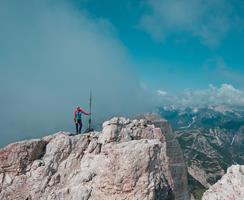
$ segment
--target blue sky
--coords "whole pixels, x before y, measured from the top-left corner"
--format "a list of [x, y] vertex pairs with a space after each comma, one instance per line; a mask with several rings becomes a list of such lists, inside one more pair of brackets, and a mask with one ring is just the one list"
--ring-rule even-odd
[[[80, 9], [84, 9], [93, 17], [106, 19], [113, 25], [115, 33], [128, 50], [128, 52], [135, 64], [138, 73], [142, 81], [150, 87], [155, 88], [165, 88], [165, 90], [174, 90], [178, 91], [187, 88], [206, 88], [210, 84], [214, 84], [219, 85], [226, 82], [234, 85], [239, 88], [243, 88], [243, 82], [234, 76], [244, 75], [244, 61], [243, 57], [244, 47], [244, 31], [243, 27], [244, 19], [244, 2], [239, 0], [225, 0], [205, 1], [199, 0], [195, 1], [191, 0], [149, 0], [145, 1], [133, 0], [118, 1], [106, 0], [102, 1], [96, 0], [91, 0], [81, 1], [75, 0], [74, 2]], [[150, 22], [144, 22], [146, 18]]]

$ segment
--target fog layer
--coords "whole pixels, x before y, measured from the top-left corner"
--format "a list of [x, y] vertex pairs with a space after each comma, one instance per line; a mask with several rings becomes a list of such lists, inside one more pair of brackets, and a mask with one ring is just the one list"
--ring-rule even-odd
[[98, 19], [91, 16], [86, 12], [76, 8], [67, 1], [20, 1], [16, 0], [6, 1], [2, 0], [0, 4], [0, 86], [0, 120], [1, 124], [0, 129], [1, 138], [0, 146], [19, 139], [38, 137], [60, 130], [73, 131], [73, 110], [78, 105], [88, 110], [89, 91], [93, 91], [93, 118], [97, 122], [115, 115], [130, 115], [146, 111], [150, 106], [149, 99], [142, 90], [135, 74], [132, 69], [132, 65], [126, 49], [116, 36], [116, 31], [107, 19]]

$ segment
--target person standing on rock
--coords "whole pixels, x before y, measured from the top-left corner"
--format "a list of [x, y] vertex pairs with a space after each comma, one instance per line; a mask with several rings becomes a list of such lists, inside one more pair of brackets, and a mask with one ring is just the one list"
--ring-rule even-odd
[[77, 134], [81, 133], [82, 125], [82, 114], [89, 115], [91, 114], [83, 110], [78, 106], [77, 107], [74, 113], [74, 121], [76, 129], [76, 134]]

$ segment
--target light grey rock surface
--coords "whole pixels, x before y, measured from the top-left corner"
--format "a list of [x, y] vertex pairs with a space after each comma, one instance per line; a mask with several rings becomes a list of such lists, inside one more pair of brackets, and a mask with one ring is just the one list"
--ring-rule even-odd
[[[131, 120], [123, 118], [114, 118], [103, 124], [103, 129], [101, 133], [97, 132], [92, 132], [87, 134], [71, 136], [66, 133], [61, 132], [39, 139], [24, 141], [11, 144], [0, 150], [0, 199], [3, 200], [71, 200], [156, 200], [171, 199], [188, 200], [186, 167], [183, 160], [182, 152], [173, 137], [171, 128], [167, 122], [160, 120], [154, 123], [145, 119], [131, 121]], [[169, 137], [170, 147], [166, 141], [166, 137]]]
[[243, 200], [244, 198], [244, 166], [242, 165], [232, 165], [229, 169], [228, 167], [227, 173], [215, 184], [208, 189], [204, 194], [202, 199], [205, 200]]

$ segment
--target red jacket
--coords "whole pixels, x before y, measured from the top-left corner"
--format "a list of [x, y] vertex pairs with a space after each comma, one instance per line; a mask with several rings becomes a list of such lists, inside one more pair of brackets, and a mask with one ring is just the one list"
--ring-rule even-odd
[[81, 109], [76, 109], [74, 113], [74, 121], [76, 124], [77, 118], [76, 120], [77, 112], [80, 112], [86, 115], [87, 115], [91, 114], [85, 111], [80, 108]]

